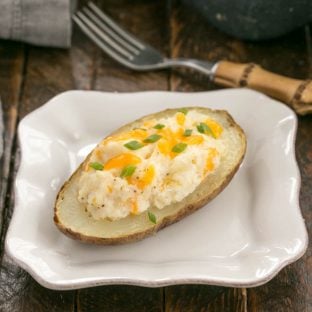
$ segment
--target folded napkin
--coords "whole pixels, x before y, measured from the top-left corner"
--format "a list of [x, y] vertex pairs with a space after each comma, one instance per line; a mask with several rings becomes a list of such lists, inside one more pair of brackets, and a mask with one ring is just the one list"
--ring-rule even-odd
[[4, 127], [3, 122], [2, 107], [1, 102], [1, 98], [0, 100], [0, 159], [1, 159], [3, 152], [3, 134], [4, 136], [3, 129]]
[[38, 45], [60, 47], [69, 47], [71, 43], [71, 16], [76, 4], [76, 0], [0, 0], [0, 38], [18, 40]]

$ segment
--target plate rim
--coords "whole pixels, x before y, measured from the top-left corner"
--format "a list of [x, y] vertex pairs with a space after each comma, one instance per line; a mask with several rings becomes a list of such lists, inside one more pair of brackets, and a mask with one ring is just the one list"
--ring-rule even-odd
[[[287, 105], [254, 90], [237, 88], [231, 89], [223, 89], [210, 91], [190, 92], [154, 91], [126, 92], [110, 92], [82, 90], [69, 90], [58, 94], [22, 118], [19, 123], [17, 131], [19, 146], [22, 146], [20, 139], [21, 128], [27, 119], [57, 102], [58, 98], [70, 95], [74, 93], [89, 93], [105, 95], [114, 95], [118, 96], [123, 95], [127, 96], [137, 94], [172, 94], [195, 95], [217, 93], [233, 93], [237, 92], [250, 93], [281, 106], [286, 109], [288, 114], [292, 115], [294, 122], [293, 129], [291, 129], [292, 137], [292, 143], [291, 147], [293, 164], [296, 171], [296, 179], [298, 182], [296, 186], [295, 195], [297, 200], [296, 207], [297, 212], [303, 223], [304, 231], [303, 243], [297, 253], [290, 257], [278, 262], [278, 265], [266, 274], [258, 278], [250, 279], [245, 282], [222, 279], [210, 278], [205, 277], [199, 278], [189, 277], [191, 278], [156, 278], [152, 280], [137, 278], [109, 278], [101, 277], [97, 280], [88, 277], [81, 280], [78, 278], [72, 279], [59, 283], [46, 279], [36, 272], [31, 265], [19, 258], [10, 247], [9, 241], [12, 230], [15, 217], [17, 213], [17, 208], [20, 198], [15, 194], [14, 208], [6, 235], [5, 240], [5, 249], [10, 258], [22, 268], [28, 272], [38, 283], [50, 289], [59, 290], [70, 290], [88, 287], [93, 287], [103, 285], [132, 285], [148, 287], [152, 288], [183, 284], [197, 284], [233, 287], [254, 287], [262, 285], [269, 281], [279, 273], [286, 266], [296, 261], [303, 256], [307, 249], [308, 245], [308, 234], [305, 222], [300, 206], [299, 198], [301, 186], [301, 177], [298, 164], [296, 157], [295, 143], [298, 126], [298, 119], [296, 115]], [[20, 163], [14, 182], [14, 193], [17, 194], [17, 182], [20, 176], [22, 160], [22, 156]]]

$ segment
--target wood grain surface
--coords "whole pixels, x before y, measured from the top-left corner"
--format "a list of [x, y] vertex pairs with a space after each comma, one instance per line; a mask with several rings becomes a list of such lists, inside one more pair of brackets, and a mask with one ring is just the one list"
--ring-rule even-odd
[[[14, 203], [13, 181], [19, 164], [19, 149], [16, 138], [16, 127], [20, 119], [60, 92], [71, 89], [114, 91], [168, 90], [183, 91], [195, 91], [212, 90], [217, 88], [203, 75], [185, 70], [170, 70], [146, 73], [133, 72], [116, 63], [104, 54], [85, 37], [79, 30], [75, 27], [72, 48], [68, 50], [35, 47], [7, 41], [0, 41], [0, 94], [4, 112], [5, 134], [5, 151], [0, 163], [1, 190], [0, 195], [0, 227], [1, 231], [0, 260], [0, 311], [159, 311], [163, 312], [180, 311], [261, 311], [312, 311], [312, 279], [311, 242], [307, 252], [301, 259], [285, 268], [270, 282], [260, 287], [245, 289], [199, 285], [182, 285], [151, 289], [131, 286], [104, 286], [73, 291], [52, 291], [41, 286], [27, 273], [12, 262], [4, 252], [4, 240], [11, 216]], [[99, 3], [105, 11], [129, 30], [154, 46], [165, 54], [172, 57], [189, 57], [210, 60], [223, 59], [240, 62], [254, 62], [269, 70], [300, 79], [312, 78], [312, 43], [310, 27], [307, 26], [279, 39], [258, 43], [244, 42], [228, 36], [218, 31], [207, 23], [198, 13], [193, 11], [178, 0], [167, 1], [137, 0], [111, 0]], [[302, 185], [300, 195], [300, 204], [310, 234], [312, 229], [312, 214], [311, 210], [312, 194], [312, 116], [299, 117], [296, 147], [296, 153], [302, 177]]]

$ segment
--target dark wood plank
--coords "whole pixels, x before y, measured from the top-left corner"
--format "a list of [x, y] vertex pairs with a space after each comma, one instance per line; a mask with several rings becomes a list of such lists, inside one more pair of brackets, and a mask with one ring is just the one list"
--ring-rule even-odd
[[133, 286], [119, 286], [103, 286], [95, 288], [91, 288], [84, 290], [79, 290], [78, 295], [79, 301], [78, 299], [77, 310], [79, 312], [95, 312], [99, 311], [120, 312], [155, 312], [162, 311], [162, 290], [157, 288], [153, 289]]
[[[43, 104], [49, 99], [59, 93], [66, 90], [78, 88], [83, 89], [90, 89], [93, 81], [94, 69], [93, 54], [94, 50], [93, 45], [87, 41], [81, 39], [81, 34], [74, 36], [73, 48], [69, 50], [40, 48], [36, 47], [27, 47], [27, 64], [25, 71], [22, 91], [21, 96], [16, 99], [17, 104], [11, 108], [19, 107], [19, 111], [15, 110], [15, 118], [21, 118]], [[4, 311], [74, 311], [75, 307], [75, 291], [60, 292], [47, 289], [38, 284], [32, 277], [16, 265], [4, 254], [1, 264], [1, 285], [3, 290], [0, 294], [0, 308], [2, 303]], [[14, 204], [13, 200], [14, 198], [12, 190], [8, 190], [4, 214], [5, 218], [3, 229], [3, 238], [7, 229]], [[15, 144], [14, 151], [14, 155], [18, 158], [11, 161], [15, 165], [11, 169], [17, 168], [19, 163], [18, 157], [20, 152]], [[14, 170], [12, 169], [9, 183], [12, 187], [14, 178]], [[7, 70], [7, 74], [18, 78], [17, 73], [11, 73]], [[12, 94], [19, 93], [17, 87], [12, 90]]]
[[7, 282], [5, 269], [2, 265], [3, 261], [4, 239], [7, 220], [6, 219], [6, 210], [8, 198], [7, 195], [10, 191], [10, 168], [12, 164], [12, 153], [13, 145], [16, 129], [19, 101], [22, 86], [24, 63], [25, 63], [24, 52], [24, 46], [21, 44], [4, 41], [0, 41], [0, 87], [3, 113], [4, 129], [3, 140], [4, 138], [4, 152], [0, 164], [1, 171], [0, 175], [1, 179], [0, 206], [0, 234], [1, 232], [0, 257], [1, 261], [0, 265], [0, 309], [1, 311], [5, 309], [6, 305], [10, 305], [10, 297], [8, 294], [12, 293], [14, 286], [9, 282], [15, 279], [11, 279]]
[[21, 118], [43, 104], [54, 96], [61, 92], [73, 89], [83, 89], [87, 90], [92, 89], [92, 85], [94, 80], [95, 68], [95, 46], [83, 36], [75, 26], [73, 38], [73, 47], [69, 50], [34, 47], [29, 47], [28, 60], [29, 58], [25, 80], [25, 85], [20, 113]]
[[[4, 41], [0, 41], [0, 85], [3, 114], [4, 130], [3, 136], [4, 142], [4, 153], [0, 160], [0, 176], [1, 180], [0, 203], [0, 233], [2, 233], [1, 229], [3, 229], [3, 216], [8, 185], [9, 173], [13, 141], [15, 134], [17, 119], [18, 104], [22, 85], [22, 81], [24, 64], [24, 46], [21, 44]], [[0, 248], [0, 254], [2, 249], [2, 244]]]
[[[166, 0], [156, 1], [135, 1], [125, 0], [116, 2], [111, 0], [101, 4], [102, 9], [121, 25], [130, 32], [134, 34], [139, 38], [149, 43], [166, 55], [168, 54], [169, 47], [168, 46], [169, 38], [168, 25], [166, 13]], [[128, 69], [114, 61], [108, 56], [103, 53], [102, 51], [98, 50], [96, 79], [94, 88], [97, 90], [110, 91], [129, 92], [149, 90], [168, 90], [168, 81], [169, 71], [136, 72]]]
[[179, 286], [173, 286], [165, 288], [165, 311], [176, 312], [181, 312], [179, 311], [188, 312], [198, 311], [205, 312], [203, 311], [217, 312], [221, 311], [225, 312], [240, 311], [246, 311], [246, 290], [244, 289], [218, 287], [199, 285], [183, 285]]
[[[128, 30], [149, 43], [156, 47], [164, 53], [168, 52], [166, 5], [165, 1], [134, 1], [125, 0], [116, 2], [111, 0], [100, 4], [103, 10], [111, 16]], [[139, 287], [127, 286], [104, 286], [102, 287], [80, 290], [78, 294], [78, 311], [152, 311], [162, 311], [162, 302], [163, 294], [161, 288], [152, 289]], [[126, 92], [149, 90], [168, 90], [168, 77], [169, 73], [165, 71], [157, 72], [140, 73], [129, 70], [118, 64], [98, 49], [96, 60], [96, 70], [94, 87], [96, 90]]]

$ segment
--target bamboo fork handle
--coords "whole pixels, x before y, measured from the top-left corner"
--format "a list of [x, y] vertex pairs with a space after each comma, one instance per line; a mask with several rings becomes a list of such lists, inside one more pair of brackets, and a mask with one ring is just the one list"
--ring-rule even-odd
[[247, 64], [243, 64], [226, 61], [220, 61], [217, 67], [213, 78], [215, 83], [229, 87], [245, 87], [259, 91], [284, 102], [294, 109], [296, 113], [303, 115], [312, 113], [312, 80], [299, 80], [290, 78], [272, 73], [263, 69], [259, 66], [253, 63]]

